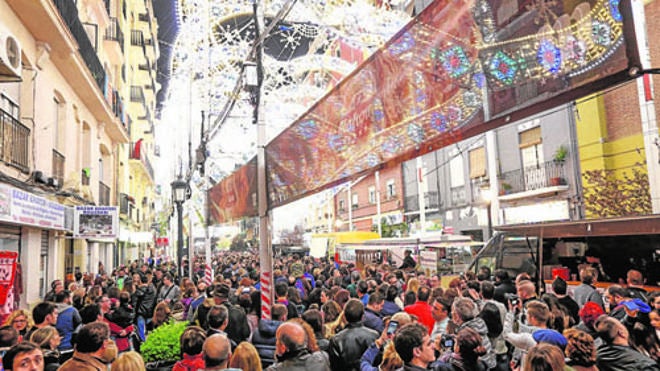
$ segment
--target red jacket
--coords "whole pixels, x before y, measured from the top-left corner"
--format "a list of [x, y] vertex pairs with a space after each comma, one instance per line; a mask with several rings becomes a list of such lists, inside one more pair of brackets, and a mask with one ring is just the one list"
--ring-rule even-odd
[[427, 327], [430, 336], [435, 323], [435, 321], [432, 316], [432, 308], [427, 302], [417, 301], [415, 304], [409, 305], [404, 308], [404, 311], [409, 314], [414, 315], [418, 318], [418, 322]]
[[205, 368], [205, 363], [202, 357], [202, 353], [193, 356], [183, 353], [183, 360], [176, 362], [171, 371], [192, 371], [201, 370]]

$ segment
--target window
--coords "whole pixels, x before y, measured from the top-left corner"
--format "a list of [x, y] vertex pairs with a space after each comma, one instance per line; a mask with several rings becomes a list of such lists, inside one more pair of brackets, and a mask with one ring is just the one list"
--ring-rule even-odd
[[396, 194], [395, 181], [393, 180], [388, 180], [386, 185], [387, 191], [387, 198], [389, 199], [393, 198]]
[[355, 209], [358, 207], [359, 201], [358, 196], [357, 194], [353, 194], [352, 197], [352, 208]]
[[470, 178], [473, 179], [483, 177], [486, 175], [486, 158], [485, 147], [480, 147], [469, 151], [469, 154]]
[[369, 198], [369, 203], [371, 204], [375, 204], [377, 200], [376, 199], [376, 190], [374, 186], [370, 186], [368, 190]]
[[7, 96], [3, 94], [1, 95], [0, 96], [0, 109], [1, 109], [7, 113], [13, 118], [18, 120], [19, 118], [19, 106]]
[[345, 204], [344, 200], [339, 200], [339, 211], [342, 212], [345, 210]]
[[544, 162], [543, 157], [543, 152], [540, 126], [530, 129], [519, 133], [519, 139], [523, 168], [536, 167], [538, 168]]
[[456, 153], [450, 161], [450, 178], [451, 188], [463, 187], [465, 184], [464, 172], [463, 159], [461, 153]]

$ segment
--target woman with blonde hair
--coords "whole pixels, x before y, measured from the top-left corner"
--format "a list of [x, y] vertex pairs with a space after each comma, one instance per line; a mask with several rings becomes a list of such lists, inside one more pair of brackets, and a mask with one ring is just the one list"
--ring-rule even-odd
[[244, 341], [237, 346], [231, 356], [228, 367], [235, 369], [255, 371], [262, 371], [262, 367], [260, 358], [256, 349], [251, 343]]
[[416, 277], [413, 277], [409, 279], [406, 286], [406, 293], [409, 292], [415, 293], [416, 294], [420, 286], [420, 282], [419, 281]]
[[60, 368], [60, 360], [59, 362], [60, 354], [57, 349], [60, 344], [61, 338], [56, 328], [52, 326], [46, 326], [33, 332], [29, 341], [30, 341], [38, 345], [42, 350], [44, 358], [44, 371], [54, 371]]
[[145, 363], [140, 354], [134, 351], [129, 351], [120, 354], [111, 365], [110, 369], [113, 371], [146, 371]]
[[12, 312], [7, 318], [3, 324], [3, 326], [12, 326], [18, 332], [19, 336], [18, 342], [22, 342], [24, 337], [28, 331], [34, 324], [27, 310], [23, 309], [17, 309]]

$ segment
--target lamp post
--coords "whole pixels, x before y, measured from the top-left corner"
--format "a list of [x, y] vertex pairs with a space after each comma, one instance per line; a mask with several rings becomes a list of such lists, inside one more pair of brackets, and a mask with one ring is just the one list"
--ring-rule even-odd
[[187, 184], [179, 174], [178, 178], [171, 183], [172, 193], [172, 200], [177, 209], [177, 265], [180, 272], [180, 277], [183, 273], [182, 267], [183, 247], [183, 202], [186, 200]]

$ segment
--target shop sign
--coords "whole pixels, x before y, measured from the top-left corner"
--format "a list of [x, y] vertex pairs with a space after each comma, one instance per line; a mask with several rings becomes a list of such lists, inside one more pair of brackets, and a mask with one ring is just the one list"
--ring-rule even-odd
[[118, 233], [118, 227], [119, 223], [118, 210], [117, 206], [76, 206], [74, 218], [74, 238], [116, 238]]
[[28, 225], [50, 229], [65, 230], [65, 211], [67, 207], [63, 205], [32, 193], [11, 187], [5, 186], [0, 186], [0, 220], [6, 221], [19, 224]]

